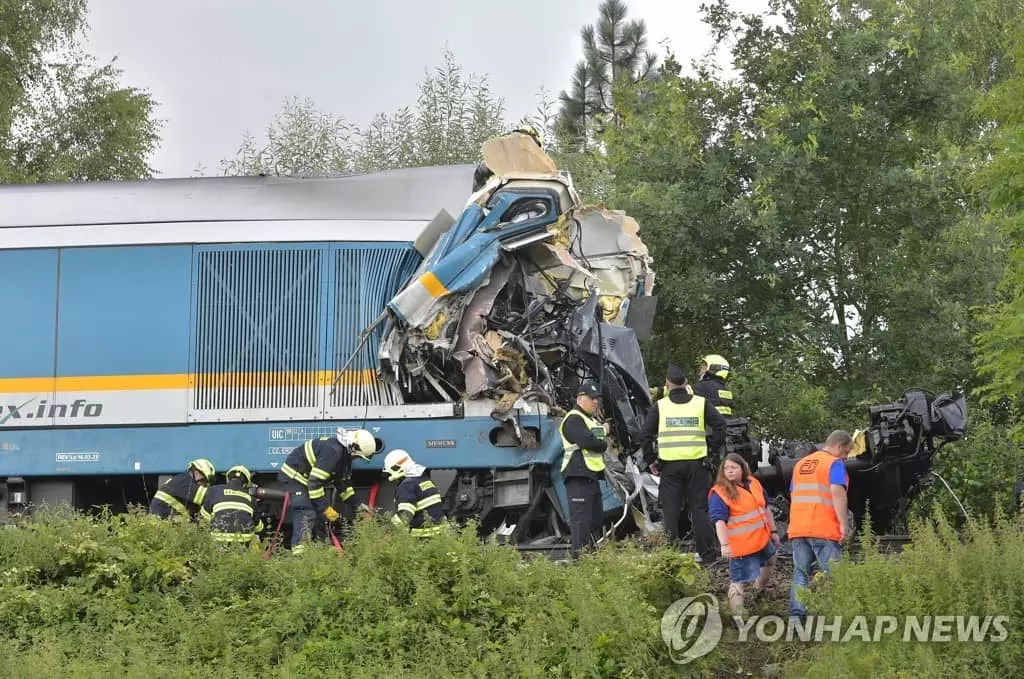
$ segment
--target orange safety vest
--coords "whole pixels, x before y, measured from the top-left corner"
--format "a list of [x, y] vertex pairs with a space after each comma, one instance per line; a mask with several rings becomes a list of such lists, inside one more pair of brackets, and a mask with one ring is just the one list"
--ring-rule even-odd
[[789, 539], [801, 537], [806, 538], [816, 538], [837, 541], [841, 539], [840, 523], [835, 510], [829, 478], [830, 466], [839, 459], [825, 451], [817, 451], [801, 459], [794, 468], [788, 531]]
[[729, 509], [729, 518], [726, 529], [728, 543], [733, 557], [737, 558], [756, 553], [765, 548], [771, 539], [771, 535], [766, 516], [766, 506], [763, 489], [758, 480], [751, 475], [749, 491], [741, 486], [738, 487], [738, 496], [735, 501], [731, 500], [722, 486], [716, 484], [709, 493], [709, 500], [711, 492], [717, 492]]

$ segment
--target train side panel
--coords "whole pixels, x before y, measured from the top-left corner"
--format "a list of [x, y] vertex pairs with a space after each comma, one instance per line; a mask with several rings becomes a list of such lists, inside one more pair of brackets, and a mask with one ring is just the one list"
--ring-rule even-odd
[[[0, 287], [4, 292], [0, 331], [0, 427], [21, 427], [52, 422], [47, 404], [54, 399], [55, 355], [59, 253], [57, 249], [0, 251]], [[0, 439], [0, 454], [8, 452]]]
[[68, 248], [61, 251], [58, 307], [55, 424], [105, 425], [185, 423], [187, 413], [190, 299], [193, 249], [189, 246], [145, 246], [131, 247]]

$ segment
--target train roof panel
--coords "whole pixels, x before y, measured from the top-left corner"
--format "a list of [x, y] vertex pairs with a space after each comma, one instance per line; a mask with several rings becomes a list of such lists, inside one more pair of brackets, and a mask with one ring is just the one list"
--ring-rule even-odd
[[225, 177], [154, 179], [149, 180], [0, 185], [0, 228], [14, 228], [120, 224], [161, 224], [198, 221], [238, 221], [347, 220], [365, 222], [430, 222], [442, 208], [457, 218], [472, 191], [473, 165], [453, 165], [394, 170], [372, 173], [317, 177]]

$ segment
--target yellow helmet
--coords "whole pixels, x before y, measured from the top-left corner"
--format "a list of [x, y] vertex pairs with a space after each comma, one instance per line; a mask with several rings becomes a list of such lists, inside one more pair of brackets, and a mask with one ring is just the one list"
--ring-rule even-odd
[[707, 364], [709, 373], [719, 378], [724, 381], [728, 379], [730, 372], [730, 367], [728, 361], [722, 356], [715, 354], [710, 354], [703, 357], [702, 361]]
[[190, 462], [186, 471], [197, 470], [205, 476], [207, 482], [212, 482], [214, 477], [216, 474], [216, 469], [212, 462], [206, 459], [195, 459]]
[[252, 474], [247, 468], [241, 465], [236, 465], [231, 468], [225, 473], [225, 477], [229, 479], [236, 475], [241, 476], [244, 480], [244, 486], [248, 486], [252, 484]]

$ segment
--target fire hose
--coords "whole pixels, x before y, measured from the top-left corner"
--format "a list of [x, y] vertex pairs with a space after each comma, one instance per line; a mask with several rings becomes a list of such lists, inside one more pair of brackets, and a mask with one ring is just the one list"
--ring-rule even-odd
[[[284, 492], [281, 515], [272, 537], [263, 555], [263, 560], [268, 560], [275, 550], [279, 543], [282, 527], [289, 508], [291, 494], [288, 492]], [[338, 552], [339, 557], [343, 557], [344, 553], [343, 546], [329, 523], [327, 528], [332, 544]], [[375, 483], [371, 486], [368, 504], [372, 511], [376, 505], [376, 499], [379, 489], [379, 484]], [[266, 496], [264, 489], [260, 489], [261, 492], [257, 491], [257, 496], [262, 498]]]

